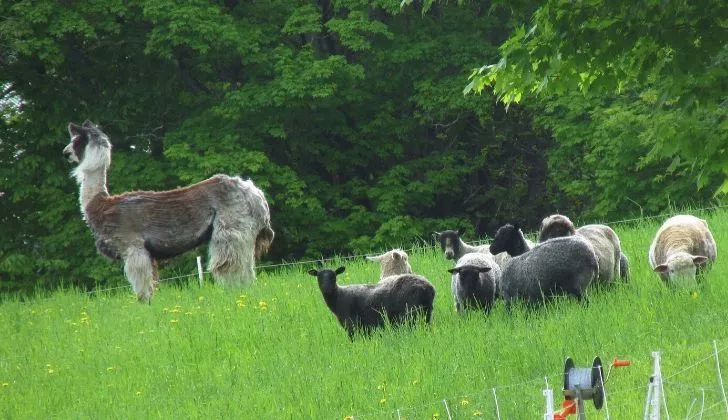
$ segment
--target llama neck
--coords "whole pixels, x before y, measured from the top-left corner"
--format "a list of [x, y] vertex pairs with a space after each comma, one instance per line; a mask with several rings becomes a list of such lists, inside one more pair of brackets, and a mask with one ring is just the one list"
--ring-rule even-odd
[[85, 211], [88, 205], [94, 197], [100, 194], [108, 197], [108, 191], [106, 185], [106, 167], [93, 170], [87, 170], [77, 173], [76, 176], [80, 183], [80, 203], [85, 216]]

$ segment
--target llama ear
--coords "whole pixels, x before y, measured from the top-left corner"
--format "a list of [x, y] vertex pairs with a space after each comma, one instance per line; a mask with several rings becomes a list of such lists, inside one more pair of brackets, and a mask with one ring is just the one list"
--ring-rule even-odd
[[441, 233], [436, 231], [432, 233], [432, 235], [433, 239], [438, 240], [440, 239]]
[[317, 277], [318, 275], [318, 271], [315, 269], [310, 269], [312, 270], [308, 270], [308, 274], [313, 275], [311, 276]]
[[459, 273], [460, 269], [458, 268], [451, 268], [453, 269], [448, 269], [447, 271], [452, 274], [454, 274]]
[[83, 128], [80, 126], [71, 122], [68, 126], [68, 131], [70, 136], [72, 137], [85, 134], [84, 133]]
[[457, 230], [458, 235], [461, 236], [466, 232], [466, 228], [462, 227]]
[[704, 264], [708, 262], [708, 257], [702, 256], [694, 256], [693, 259], [693, 263], [696, 265], [700, 265]]
[[662, 264], [657, 266], [652, 270], [659, 273], [665, 273], [668, 271], [668, 267], [666, 264]]
[[341, 274], [345, 271], [345, 267], [341, 266], [342, 267], [338, 267], [335, 271], [335, 272], [337, 275]]

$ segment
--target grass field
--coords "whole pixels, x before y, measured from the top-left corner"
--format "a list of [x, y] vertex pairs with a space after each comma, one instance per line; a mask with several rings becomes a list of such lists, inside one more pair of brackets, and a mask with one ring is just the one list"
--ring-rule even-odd
[[[569, 299], [560, 299], [543, 309], [530, 312], [517, 309], [507, 316], [501, 302], [488, 317], [478, 312], [459, 317], [454, 311], [448, 270], [452, 265], [436, 248], [425, 248], [409, 253], [414, 271], [431, 279], [437, 290], [432, 327], [391, 330], [352, 343], [323, 302], [315, 278], [304, 273], [311, 266], [295, 266], [273, 273], [260, 273], [254, 286], [244, 290], [227, 290], [208, 284], [163, 282], [151, 305], [138, 304], [129, 290], [97, 296], [67, 290], [21, 302], [10, 296], [0, 306], [0, 418], [233, 418], [398, 419], [453, 418], [496, 418], [496, 398], [502, 419], [543, 419], [545, 402], [542, 392], [547, 379], [560, 405], [564, 359], [570, 355], [579, 367], [589, 367], [596, 355], [606, 363], [616, 357], [631, 360], [631, 366], [613, 370], [606, 383], [607, 407], [598, 412], [587, 402], [587, 417], [616, 419], [641, 419], [652, 364], [651, 351], [661, 351], [667, 407], [672, 418], [696, 417], [704, 406], [703, 419], [728, 417], [720, 390], [712, 341], [717, 340], [724, 378], [728, 382], [728, 275], [722, 256], [697, 290], [669, 290], [649, 268], [646, 255], [652, 237], [662, 219], [614, 226], [632, 265], [632, 281], [613, 290], [592, 292], [587, 308]], [[375, 282], [378, 278], [378, 265], [361, 260], [343, 262], [347, 267], [341, 283]], [[721, 250], [728, 246], [728, 212], [704, 213]]]

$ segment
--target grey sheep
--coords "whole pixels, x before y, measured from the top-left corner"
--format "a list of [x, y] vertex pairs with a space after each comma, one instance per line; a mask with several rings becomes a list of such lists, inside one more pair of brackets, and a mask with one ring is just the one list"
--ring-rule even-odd
[[648, 255], [651, 268], [658, 273], [662, 280], [670, 284], [687, 283], [691, 284], [695, 282], [697, 274], [701, 272], [708, 265], [715, 261], [717, 256], [717, 246], [706, 221], [691, 215], [677, 215], [667, 220], [659, 229], [650, 247]]
[[507, 309], [514, 299], [520, 298], [531, 304], [541, 302], [546, 298], [564, 291], [583, 300], [587, 299], [587, 288], [597, 277], [599, 266], [592, 246], [580, 236], [559, 237], [545, 241], [528, 250], [523, 234], [517, 226], [507, 224], [498, 229], [491, 247], [491, 253], [507, 252], [513, 257], [503, 268], [500, 284], [500, 292], [505, 300]]
[[366, 259], [370, 261], [379, 262], [381, 267], [380, 270], [380, 280], [393, 275], [408, 274], [413, 274], [413, 270], [409, 262], [409, 258], [407, 253], [400, 249], [394, 249], [377, 256], [367, 256]]
[[387, 318], [392, 325], [402, 324], [412, 322], [423, 316], [428, 325], [431, 321], [435, 291], [433, 286], [428, 280], [421, 276], [410, 274], [388, 277], [375, 284], [360, 284], [341, 286], [337, 284], [337, 276], [345, 271], [345, 267], [340, 267], [335, 270], [322, 268], [309, 270], [308, 273], [318, 279], [319, 288], [328, 307], [348, 334], [349, 338], [353, 340], [355, 332], [359, 331], [368, 335], [374, 328], [383, 327]]
[[474, 308], [483, 309], [488, 313], [498, 295], [498, 285], [501, 275], [500, 267], [495, 263], [490, 254], [476, 252], [466, 254], [458, 260], [455, 267], [449, 270], [452, 276], [451, 285], [456, 309], [458, 313], [462, 313], [466, 310]]
[[[501, 268], [511, 257], [506, 253], [491, 254], [490, 249], [490, 245], [487, 244], [478, 246], [467, 244], [461, 238], [466, 229], [460, 227], [457, 231], [447, 230], [440, 232], [434, 232], [433, 236], [440, 244], [441, 248], [447, 259], [453, 259], [457, 261], [464, 255], [469, 253], [478, 252], [493, 255], [495, 261]], [[529, 249], [534, 246], [533, 242], [526, 239]]]
[[628, 261], [621, 251], [621, 243], [616, 233], [609, 226], [601, 224], [591, 224], [583, 226], [577, 229], [569, 218], [560, 214], [554, 214], [543, 219], [539, 234], [539, 242], [558, 237], [577, 235], [583, 237], [593, 246], [599, 265], [599, 273], [597, 281], [601, 284], [612, 284], [618, 279], [627, 280], [628, 270]]

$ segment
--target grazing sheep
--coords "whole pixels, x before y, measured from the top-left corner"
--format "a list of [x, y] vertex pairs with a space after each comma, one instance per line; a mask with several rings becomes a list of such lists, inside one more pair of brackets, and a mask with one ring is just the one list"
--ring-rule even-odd
[[393, 325], [403, 324], [410, 321], [414, 322], [418, 317], [424, 315], [425, 321], [429, 324], [431, 320], [435, 290], [432, 284], [422, 276], [411, 274], [392, 276], [386, 278], [375, 284], [361, 284], [341, 286], [337, 284], [337, 276], [345, 271], [345, 267], [340, 267], [335, 270], [327, 269], [314, 269], [307, 271], [311, 275], [317, 277], [321, 292], [328, 307], [348, 334], [349, 338], [353, 340], [354, 332], [359, 331], [368, 334], [375, 328], [384, 326], [386, 318]]
[[601, 224], [591, 224], [575, 229], [574, 225], [568, 217], [558, 214], [554, 214], [543, 219], [539, 235], [539, 243], [552, 238], [577, 235], [587, 240], [593, 247], [598, 260], [599, 268], [598, 283], [603, 284], [613, 283], [618, 279], [626, 280], [627, 267], [625, 267], [625, 275], [620, 274], [622, 264], [628, 265], [628, 261], [621, 251], [621, 243], [615, 232], [608, 226]]
[[537, 303], [559, 292], [565, 292], [584, 300], [587, 298], [586, 289], [598, 275], [598, 262], [592, 246], [584, 239], [578, 236], [556, 238], [545, 241], [528, 250], [522, 232], [515, 226], [507, 224], [498, 229], [491, 247], [491, 253], [507, 252], [513, 257], [503, 268], [500, 284], [500, 294], [505, 299], [507, 309], [515, 298], [521, 298], [532, 304]]
[[631, 278], [630, 271], [629, 261], [628, 259], [624, 253], [620, 253], [620, 275], [623, 281], [627, 281]]
[[456, 309], [458, 313], [463, 313], [465, 309], [476, 308], [484, 309], [486, 312], [490, 310], [498, 294], [498, 285], [501, 275], [500, 267], [493, 261], [489, 254], [481, 253], [468, 253], [461, 257], [454, 268], [448, 270], [452, 275], [451, 285]]
[[679, 283], [693, 284], [696, 279], [696, 273], [702, 272], [705, 267], [716, 260], [717, 252], [717, 245], [710, 231], [706, 221], [690, 215], [677, 215], [664, 222], [657, 232], [650, 247], [648, 256], [651, 268], [667, 283], [675, 285]]
[[377, 256], [367, 256], [366, 259], [370, 261], [380, 262], [381, 267], [380, 276], [380, 280], [393, 275], [408, 274], [413, 274], [413, 271], [408, 261], [408, 256], [406, 252], [400, 249], [395, 249]]
[[[448, 230], [441, 232], [434, 232], [433, 236], [440, 244], [446, 258], [449, 259], [459, 260], [464, 255], [468, 253], [478, 252], [482, 253], [491, 254], [490, 245], [487, 244], [478, 246], [470, 245], [462, 241], [461, 237], [465, 231], [463, 227], [456, 231]], [[505, 253], [493, 254], [496, 263], [502, 268], [506, 261], [511, 257]], [[534, 245], [532, 241], [526, 240], [530, 250]]]

